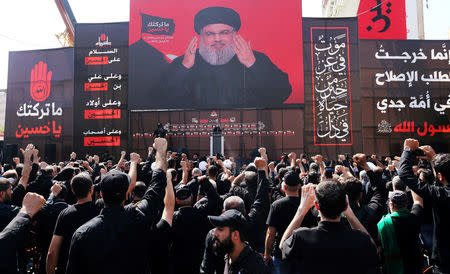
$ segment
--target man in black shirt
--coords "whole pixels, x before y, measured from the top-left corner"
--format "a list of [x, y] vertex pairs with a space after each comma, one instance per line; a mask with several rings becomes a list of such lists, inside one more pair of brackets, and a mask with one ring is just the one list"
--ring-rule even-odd
[[31, 223], [31, 219], [45, 203], [45, 199], [41, 196], [35, 193], [27, 193], [24, 198], [19, 212], [0, 234], [0, 273], [5, 274], [14, 274], [19, 273], [17, 262], [17, 252], [22, 249], [27, 233], [29, 230], [29, 224]]
[[[123, 207], [130, 184], [129, 178], [126, 174], [116, 170], [109, 171], [101, 181], [101, 192], [106, 206], [99, 215], [77, 229], [72, 238], [66, 274], [79, 273], [106, 273], [110, 274], [119, 273], [148, 273], [150, 269], [149, 252], [152, 243], [148, 241], [163, 210], [166, 184], [166, 176], [165, 171], [167, 167], [166, 157], [167, 141], [162, 138], [156, 138], [154, 145], [156, 152], [156, 160], [151, 182], [141, 202]], [[139, 155], [131, 152], [130, 159], [130, 173], [135, 171]]]
[[206, 216], [216, 213], [219, 205], [219, 195], [206, 176], [198, 177], [200, 187], [200, 191], [207, 195], [203, 199], [193, 205], [193, 196], [189, 187], [185, 185], [178, 187], [176, 191], [176, 197], [181, 207], [174, 213], [173, 220], [172, 239], [173, 241], [171, 249], [172, 258], [177, 262], [174, 266], [174, 273], [198, 273], [202, 259], [204, 247], [204, 239], [211, 227]]
[[[294, 171], [288, 171], [283, 178], [282, 187], [286, 195], [287, 196], [274, 202], [271, 206], [269, 214], [266, 223], [268, 226], [266, 237], [264, 259], [267, 260], [271, 260], [273, 255], [275, 273], [285, 273], [289, 272], [288, 268], [288, 264], [283, 263], [281, 251], [279, 248], [281, 238], [292, 219], [293, 218], [300, 203], [299, 192], [299, 188], [301, 187], [299, 174]], [[301, 226], [309, 227], [316, 226], [317, 222], [309, 210]], [[272, 253], [272, 248], [274, 249]]]
[[61, 211], [68, 207], [68, 205], [65, 201], [65, 197], [67, 193], [66, 187], [62, 184], [55, 183], [50, 189], [51, 193], [47, 200], [46, 204], [42, 207], [40, 211], [34, 216], [35, 226], [34, 230], [37, 243], [41, 251], [40, 254], [40, 260], [39, 273], [46, 273], [46, 261], [48, 249], [51, 242], [57, 219]]
[[[419, 147], [419, 142], [414, 139], [406, 139], [404, 142], [404, 149], [399, 166], [398, 174], [402, 180], [406, 183], [409, 188], [425, 200], [431, 201], [432, 205], [434, 229], [433, 234], [433, 245], [432, 258], [435, 264], [433, 273], [450, 273], [450, 207], [450, 189], [449, 185], [450, 177], [450, 154], [436, 154], [434, 150], [429, 146], [423, 146]], [[435, 172], [437, 179], [441, 182], [443, 186], [439, 186], [433, 185], [423, 182], [415, 176], [412, 169], [416, 156], [416, 150], [421, 149], [425, 155], [421, 157], [431, 162]]]
[[265, 264], [262, 256], [255, 251], [244, 242], [247, 231], [247, 222], [244, 216], [238, 211], [234, 209], [226, 210], [221, 216], [210, 216], [208, 217], [211, 223], [216, 227], [213, 234], [215, 241], [214, 246], [218, 254], [225, 254], [225, 266], [224, 273], [232, 274], [235, 273], [241, 273], [245, 274], [250, 273], [271, 273]]
[[91, 219], [99, 214], [99, 209], [92, 200], [93, 184], [90, 176], [88, 173], [82, 172], [74, 177], [71, 182], [71, 188], [77, 199], [77, 203], [68, 207], [61, 212], [58, 217], [52, 239], [48, 250], [46, 270], [48, 274], [59, 273], [65, 273], [68, 259], [68, 255], [72, 236], [76, 229]]
[[419, 237], [420, 227], [422, 223], [424, 213], [423, 208], [423, 200], [415, 193], [411, 192], [414, 202], [411, 211], [408, 210], [408, 198], [406, 192], [399, 190], [395, 190], [389, 194], [389, 206], [392, 213], [384, 216], [378, 224], [378, 228], [380, 235], [381, 242], [383, 250], [385, 270], [387, 274], [392, 274], [401, 272], [406, 273], [422, 273], [421, 252], [419, 244]]
[[[295, 215], [285, 232], [281, 240], [280, 247], [284, 259], [289, 261], [292, 265], [292, 273], [367, 273], [371, 270], [376, 268], [377, 262], [377, 251], [367, 232], [353, 213], [347, 202], [345, 191], [340, 183], [335, 181], [325, 181], [316, 186], [311, 184], [302, 187], [301, 202]], [[303, 220], [310, 208], [315, 205], [318, 209], [321, 219], [317, 228], [300, 228]], [[353, 229], [349, 229], [340, 222], [343, 212]]]

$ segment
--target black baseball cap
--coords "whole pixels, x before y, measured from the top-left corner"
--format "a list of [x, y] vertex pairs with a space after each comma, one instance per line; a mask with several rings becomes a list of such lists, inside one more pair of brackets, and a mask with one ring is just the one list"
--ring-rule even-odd
[[247, 221], [243, 215], [242, 214], [242, 213], [235, 209], [231, 209], [226, 211], [219, 216], [208, 216], [208, 218], [212, 225], [216, 227], [229, 227], [240, 231], [243, 232], [246, 230], [247, 225]]
[[185, 185], [181, 186], [176, 188], [176, 198], [180, 200], [184, 200], [189, 198], [192, 194], [192, 193], [189, 187]]
[[400, 190], [396, 190], [389, 193], [389, 199], [392, 203], [400, 208], [406, 207], [408, 203], [408, 198], [405, 192]]
[[297, 186], [301, 183], [300, 182], [299, 174], [294, 171], [290, 170], [285, 174], [283, 179], [285, 184], [289, 186]]
[[117, 170], [116, 169], [112, 169], [112, 170], [105, 174], [105, 175], [102, 179], [100, 185], [100, 189], [102, 193], [115, 194], [121, 194], [125, 193], [128, 189], [130, 181], [130, 177], [125, 173]]

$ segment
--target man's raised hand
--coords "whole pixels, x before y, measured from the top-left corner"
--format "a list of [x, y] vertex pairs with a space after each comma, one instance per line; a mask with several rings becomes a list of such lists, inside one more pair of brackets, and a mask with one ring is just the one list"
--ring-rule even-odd
[[260, 170], [266, 170], [267, 164], [267, 162], [264, 158], [260, 157], [256, 157], [254, 161], [254, 163], [257, 169]]
[[160, 153], [164, 153], [165, 155], [167, 148], [167, 140], [164, 138], [155, 138], [153, 146], [156, 151]]
[[428, 161], [431, 161], [434, 157], [436, 154], [434, 150], [431, 146], [427, 145], [423, 146], [420, 146], [419, 149], [423, 151], [425, 155], [426, 156], [419, 156], [416, 158], [424, 159]]
[[256, 59], [252, 50], [250, 46], [250, 42], [246, 42], [240, 35], [234, 35], [233, 40], [232, 47], [235, 52], [237, 57], [240, 62], [241, 63], [248, 68], [252, 66], [255, 63]]
[[20, 210], [21, 213], [24, 213], [32, 217], [36, 214], [45, 203], [46, 201], [41, 195], [34, 193], [28, 192], [25, 196], [22, 203], [22, 207]]
[[136, 153], [132, 152], [131, 154], [130, 152], [130, 162], [135, 163], [137, 163], [138, 162], [140, 157], [138, 153]]
[[198, 43], [198, 39], [195, 35], [192, 40], [190, 42], [185, 52], [184, 57], [182, 63], [182, 65], [188, 69], [192, 68], [195, 62], [195, 56]]
[[301, 208], [305, 209], [306, 211], [310, 209], [314, 204], [315, 198], [315, 191], [316, 185], [309, 183], [301, 188], [301, 202], [299, 206]]

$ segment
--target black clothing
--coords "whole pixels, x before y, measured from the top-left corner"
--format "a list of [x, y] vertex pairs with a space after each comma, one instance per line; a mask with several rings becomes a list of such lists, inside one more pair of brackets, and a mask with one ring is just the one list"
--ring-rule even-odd
[[[279, 244], [284, 233], [287, 228], [294, 217], [300, 203], [300, 198], [292, 196], [287, 196], [283, 198], [276, 201], [271, 205], [269, 213], [266, 224], [276, 228], [276, 233], [274, 245], [274, 248], [272, 252], [275, 257], [281, 260], [282, 258], [281, 250], [279, 248]], [[303, 220], [301, 226], [304, 227], [312, 227], [317, 225], [317, 219], [313, 215], [310, 210], [306, 215]]]
[[70, 206], [65, 209], [60, 213], [56, 222], [55, 229], [53, 234], [58, 236], [62, 236], [63, 240], [60, 248], [59, 253], [57, 265], [57, 273], [65, 273], [66, 266], [68, 261], [68, 257], [71, 240], [74, 233], [79, 227], [99, 214], [99, 210], [100, 211], [93, 201], [80, 204], [75, 204]]
[[222, 257], [215, 253], [213, 246], [215, 240], [213, 235], [215, 230], [216, 229], [211, 229], [208, 233], [205, 240], [205, 248], [200, 268], [200, 273], [210, 274], [217, 273], [223, 273], [225, 264], [223, 256]]
[[381, 179], [381, 175], [377, 174], [370, 170], [367, 174], [370, 180], [370, 186], [373, 192], [373, 194], [368, 204], [367, 205], [359, 206], [353, 201], [349, 201], [350, 206], [355, 215], [361, 223], [367, 230], [373, 239], [378, 239], [378, 232], [377, 223], [386, 212], [386, 204], [388, 197], [388, 191], [383, 183]]
[[435, 260], [441, 271], [445, 273], [450, 273], [450, 190], [450, 186], [440, 187], [423, 182], [415, 176], [412, 169], [414, 157], [413, 152], [404, 151], [400, 160], [398, 173], [401, 179], [406, 183], [409, 188], [423, 198], [423, 199], [432, 203], [434, 230], [433, 228], [433, 242], [432, 259]]
[[46, 273], [46, 261], [47, 253], [52, 237], [55, 227], [57, 219], [61, 211], [68, 207], [68, 204], [63, 201], [55, 201], [55, 196], [51, 194], [46, 203], [40, 210], [33, 218], [36, 224], [34, 229], [36, 233], [36, 240], [38, 245], [41, 249], [40, 268], [41, 273]]
[[239, 255], [237, 259], [230, 264], [229, 263], [229, 259], [227, 254], [225, 257], [225, 264], [224, 273], [231, 274], [235, 273], [250, 274], [269, 274], [270, 272], [269, 268], [265, 264], [262, 256], [256, 252], [250, 247], [246, 245]]
[[7, 204], [0, 202], [0, 231], [4, 229], [11, 221], [16, 216], [20, 209], [20, 207], [15, 206]]
[[211, 228], [211, 225], [208, 220], [207, 216], [215, 213], [219, 204], [219, 196], [209, 180], [203, 180], [200, 183], [206, 194], [207, 202], [197, 203], [192, 207], [181, 207], [178, 211], [174, 212], [172, 228], [172, 239], [173, 241], [171, 251], [173, 261], [177, 262], [174, 266], [174, 273], [198, 273], [202, 259], [204, 248], [204, 240], [206, 235]]
[[[247, 107], [277, 107], [281, 106], [291, 93], [292, 88], [289, 82], [288, 75], [275, 66], [265, 54], [253, 50], [256, 59], [255, 63], [249, 68], [247, 68], [239, 62], [236, 55], [227, 63], [223, 65], [212, 65], [206, 62], [197, 50], [195, 58], [195, 63], [193, 67], [188, 69], [182, 65], [184, 55], [178, 57], [169, 65], [167, 79], [168, 94], [174, 99], [170, 101], [170, 107], [195, 108], [224, 108]], [[165, 106], [169, 107], [166, 102]]]
[[156, 229], [154, 229], [152, 234], [149, 237], [149, 241], [152, 243], [149, 249], [149, 258], [151, 259], [150, 266], [152, 274], [164, 274], [171, 273], [171, 268], [173, 264], [169, 257], [169, 244], [171, 228], [169, 224], [165, 220], [161, 219], [156, 225]]
[[149, 249], [153, 246], [148, 241], [152, 233], [152, 229], [159, 219], [164, 206], [163, 199], [165, 194], [166, 180], [166, 176], [164, 170], [158, 169], [153, 172], [152, 181], [141, 202], [135, 205], [131, 204], [125, 207], [117, 206], [113, 206], [104, 208], [99, 215], [77, 229], [72, 238], [66, 274], [80, 273], [91, 274], [106, 273], [110, 274], [119, 273], [148, 273], [149, 269]]
[[51, 187], [53, 186], [52, 179], [52, 177], [47, 175], [39, 174], [34, 181], [30, 181], [30, 182], [27, 187], [27, 192], [33, 192], [37, 193], [41, 195], [46, 199], [49, 197]]
[[18, 273], [17, 258], [17, 252], [21, 249], [23, 249], [24, 242], [31, 223], [31, 219], [28, 215], [23, 213], [19, 213], [6, 227], [0, 234], [0, 273], [5, 274], [12, 274]]
[[[245, 235], [248, 240], [249, 244], [252, 248], [258, 248], [263, 250], [264, 246], [266, 227], [265, 222], [269, 209], [269, 182], [266, 177], [265, 171], [258, 171], [258, 186], [255, 200], [250, 209], [245, 217], [247, 221], [247, 226], [249, 233]], [[201, 273], [222, 273], [224, 268], [223, 258], [214, 252], [213, 247], [214, 240], [213, 237], [214, 229], [211, 229], [207, 235], [205, 242], [205, 248], [201, 265], [200, 270]]]
[[369, 235], [361, 231], [349, 229], [339, 222], [330, 222], [320, 221], [317, 228], [300, 228], [294, 231], [292, 235], [283, 242], [282, 249], [283, 259], [289, 260], [295, 270], [293, 273], [350, 273], [366, 273], [377, 266], [377, 253], [375, 245], [371, 243]]
[[392, 220], [394, 227], [398, 245], [400, 249], [400, 252], [403, 258], [404, 273], [422, 273], [421, 267], [422, 263], [421, 252], [419, 242], [419, 234], [424, 214], [423, 208], [416, 204], [412, 206], [411, 214], [407, 217], [392, 217]]

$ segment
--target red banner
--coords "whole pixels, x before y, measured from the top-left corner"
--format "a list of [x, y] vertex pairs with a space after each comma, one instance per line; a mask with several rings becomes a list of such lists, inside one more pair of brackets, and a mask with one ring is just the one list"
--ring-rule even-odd
[[109, 61], [108, 60], [108, 56], [102, 56], [100, 57], [85, 57], [85, 65], [107, 65]]
[[407, 39], [405, 0], [361, 0], [358, 11], [359, 39]]
[[94, 110], [90, 109], [92, 110], [85, 110], [84, 113], [84, 119], [120, 119], [121, 115], [121, 110], [119, 109], [104, 109]]
[[99, 83], [85, 83], [84, 88], [85, 91], [107, 91], [108, 89], [108, 83], [106, 82], [103, 82]]
[[120, 146], [120, 137], [118, 136], [112, 136], [114, 137], [108, 136], [102, 136], [100, 137], [84, 137], [84, 146]]

